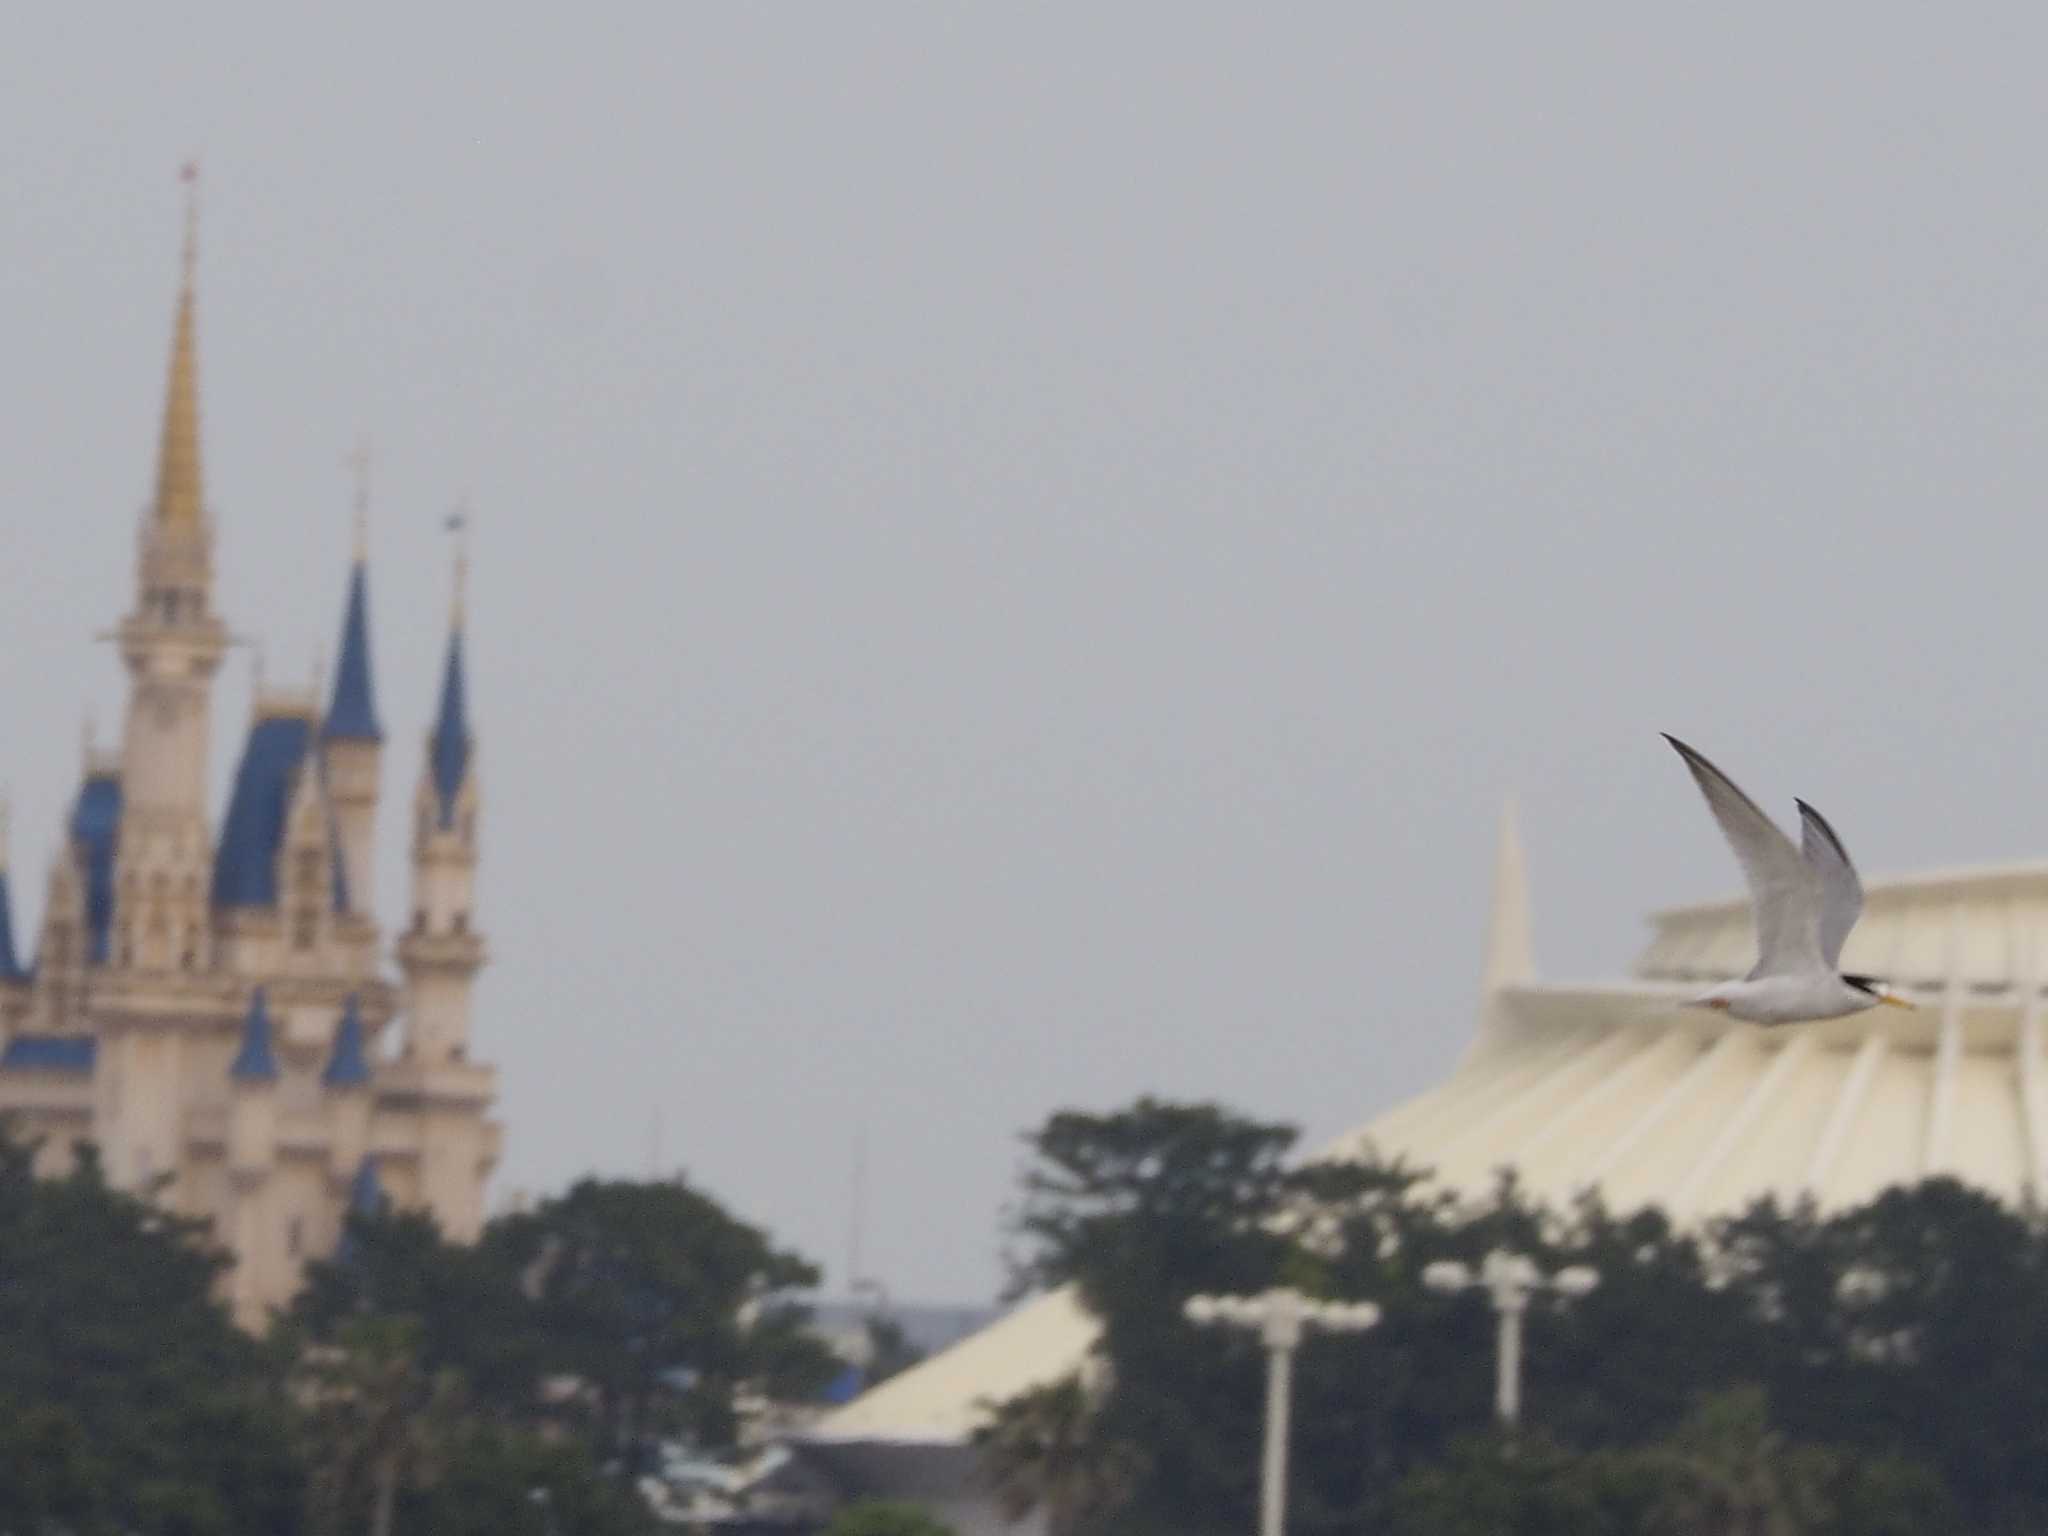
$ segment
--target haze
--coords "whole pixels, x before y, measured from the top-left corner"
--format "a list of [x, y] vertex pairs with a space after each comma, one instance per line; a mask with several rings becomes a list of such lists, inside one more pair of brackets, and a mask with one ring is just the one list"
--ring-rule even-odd
[[[1646, 907], [1732, 891], [1736, 871], [1658, 730], [1686, 735], [1778, 811], [1802, 793], [1830, 814], [1869, 874], [2048, 854], [2040, 646], [2048, 438], [2048, 205], [2037, 194], [2048, 20], [2029, 7], [1547, 8], [1451, 18], [1443, 8], [866, 7], [352, 8], [344, 19], [255, 8], [15, 16], [0, 71], [0, 524], [13, 577], [2, 608], [17, 924], [32, 935], [89, 706], [112, 739], [122, 684], [98, 633], [127, 607], [135, 514], [149, 488], [176, 270], [179, 162], [204, 161], [200, 362], [222, 611], [288, 677], [333, 645], [349, 541], [347, 451], [360, 430], [375, 440], [373, 622], [387, 750], [380, 913], [405, 909], [404, 830], [447, 612], [446, 508], [473, 498], [472, 676], [485, 807], [478, 1053], [501, 1064], [508, 1149], [495, 1194], [672, 1164], [846, 1279], [851, 1149], [867, 1138], [864, 1265], [900, 1297], [989, 1297], [1023, 1132], [1055, 1108], [1204, 1095], [1329, 1136], [1430, 1082], [1469, 1038], [1498, 807], [1519, 790], [1545, 972], [1604, 976], [1630, 960]], [[214, 774], [224, 790], [248, 710], [246, 661], [217, 690]]]

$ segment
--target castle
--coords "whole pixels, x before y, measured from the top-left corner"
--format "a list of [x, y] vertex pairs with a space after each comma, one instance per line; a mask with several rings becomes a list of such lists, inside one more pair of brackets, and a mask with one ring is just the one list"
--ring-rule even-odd
[[0, 1116], [38, 1143], [38, 1171], [61, 1174], [84, 1141], [95, 1145], [109, 1181], [206, 1220], [234, 1260], [224, 1282], [237, 1321], [256, 1328], [296, 1290], [304, 1263], [333, 1252], [350, 1206], [389, 1203], [431, 1213], [451, 1238], [471, 1240], [482, 1225], [484, 1184], [500, 1153], [493, 1069], [469, 1057], [471, 993], [486, 954], [472, 917], [479, 806], [475, 746], [467, 720], [460, 560], [440, 694], [411, 808], [412, 913], [396, 944], [398, 982], [380, 972], [382, 933], [372, 909], [374, 840], [383, 752], [368, 640], [368, 577], [360, 511], [331, 696], [259, 688], [225, 814], [216, 829], [206, 807], [212, 688], [231, 637], [213, 606], [214, 528], [202, 496], [195, 320], [196, 201], [189, 203], [154, 495], [141, 517], [134, 603], [113, 636], [131, 682], [118, 752], [88, 752], [57, 858], [32, 966], [17, 953], [3, 858], [0, 866]]

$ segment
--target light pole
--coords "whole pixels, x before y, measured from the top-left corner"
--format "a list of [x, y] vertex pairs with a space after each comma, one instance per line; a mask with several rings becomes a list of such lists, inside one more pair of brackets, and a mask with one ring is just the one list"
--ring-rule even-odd
[[1194, 1296], [1185, 1305], [1185, 1317], [1199, 1326], [1231, 1326], [1257, 1331], [1269, 1356], [1261, 1496], [1260, 1536], [1282, 1536], [1284, 1527], [1285, 1487], [1288, 1450], [1292, 1359], [1310, 1325], [1331, 1332], [1362, 1332], [1378, 1324], [1381, 1309], [1371, 1303], [1315, 1302], [1296, 1289], [1280, 1287], [1256, 1296]]
[[1476, 1276], [1467, 1265], [1453, 1260], [1428, 1264], [1423, 1273], [1424, 1283], [1438, 1292], [1455, 1293], [1476, 1285], [1487, 1290], [1498, 1319], [1496, 1374], [1496, 1413], [1503, 1427], [1513, 1430], [1519, 1423], [1523, 1324], [1531, 1293], [1545, 1288], [1575, 1299], [1592, 1291], [1600, 1281], [1598, 1271], [1586, 1266], [1571, 1266], [1546, 1275], [1530, 1258], [1501, 1248], [1489, 1252]]

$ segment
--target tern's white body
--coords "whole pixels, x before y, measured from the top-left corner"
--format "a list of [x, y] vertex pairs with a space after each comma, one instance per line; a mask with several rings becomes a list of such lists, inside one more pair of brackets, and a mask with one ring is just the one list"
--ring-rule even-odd
[[1694, 1005], [1723, 1010], [1732, 1017], [1763, 1025], [1779, 1025], [1845, 1016], [1866, 1010], [1892, 999], [1853, 985], [1834, 972], [1805, 974], [1757, 976], [1725, 984], [1694, 1000]]
[[1858, 875], [1838, 835], [1815, 808], [1799, 800], [1803, 842], [1797, 846], [1726, 775], [1688, 745], [1666, 735], [1686, 763], [1744, 871], [1751, 890], [1759, 952], [1757, 964], [1746, 978], [1718, 986], [1694, 1002], [1761, 1025], [1779, 1025], [1845, 1016], [1882, 1004], [1913, 1006], [1887, 993], [1875, 979], [1839, 972], [1840, 952], [1863, 907], [1863, 894]]

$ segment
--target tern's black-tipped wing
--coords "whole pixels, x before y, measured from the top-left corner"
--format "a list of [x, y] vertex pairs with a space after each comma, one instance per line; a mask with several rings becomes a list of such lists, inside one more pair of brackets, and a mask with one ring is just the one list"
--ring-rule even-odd
[[1832, 969], [1823, 959], [1820, 937], [1820, 885], [1814, 871], [1784, 832], [1714, 764], [1684, 742], [1666, 733], [1665, 738], [1685, 761], [1742, 868], [1751, 891], [1760, 957], [1751, 977]]
[[1848, 852], [1829, 822], [1810, 803], [1797, 800], [1802, 822], [1802, 856], [1818, 882], [1820, 897], [1818, 935], [1823, 961], [1831, 968], [1836, 967], [1846, 938], [1860, 916], [1864, 900], [1861, 882]]

